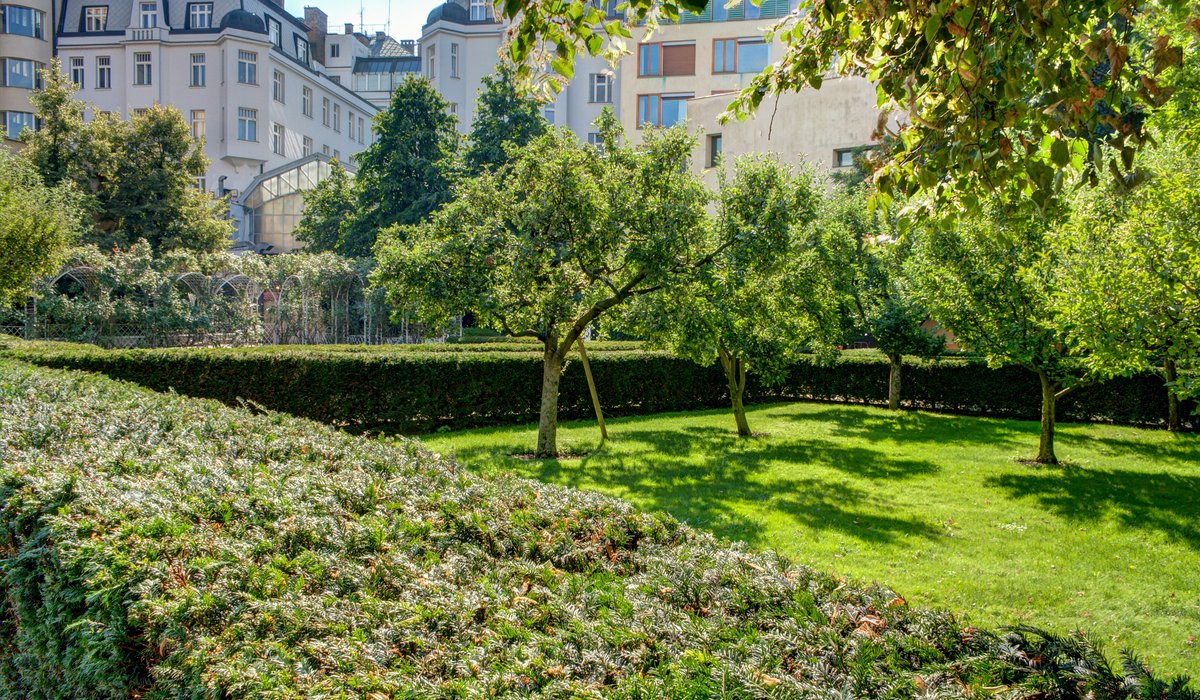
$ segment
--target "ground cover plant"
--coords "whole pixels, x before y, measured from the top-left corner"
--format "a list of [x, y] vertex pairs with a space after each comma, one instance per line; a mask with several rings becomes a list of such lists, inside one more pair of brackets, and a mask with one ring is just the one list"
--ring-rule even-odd
[[5, 603], [0, 614], [0, 697], [285, 698], [527, 696], [550, 697], [773, 697], [1031, 694], [1055, 686], [1059, 697], [1196, 697], [1181, 680], [1171, 685], [1135, 665], [1119, 672], [1084, 640], [1047, 638], [1029, 631], [996, 636], [940, 613], [913, 608], [888, 588], [859, 586], [712, 538], [664, 515], [643, 515], [613, 498], [506, 477], [480, 478], [409, 440], [386, 444], [277, 414], [265, 416], [87, 375], [0, 360], [0, 575]]
[[[1031, 623], [1059, 631], [1087, 629], [1113, 649], [1134, 647], [1158, 669], [1193, 672], [1200, 667], [1200, 604], [1195, 595], [1200, 558], [1200, 436], [1101, 425], [1061, 424], [1059, 449], [1067, 467], [1030, 467], [1017, 462], [1032, 451], [1039, 423], [908, 412], [896, 415], [877, 408], [809, 403], [752, 407], [749, 420], [768, 436], [739, 441], [725, 410], [610, 420], [610, 439], [602, 449], [576, 460], [530, 461], [509, 458], [511, 452], [527, 451], [532, 438], [529, 426], [432, 435], [423, 439], [436, 451], [455, 454], [466, 467], [488, 473], [511, 472], [543, 481], [614, 494], [645, 510], [664, 510], [694, 526], [848, 576], [888, 582], [914, 604], [945, 606], [984, 626]], [[560, 436], [567, 449], [588, 454], [599, 443], [595, 425], [587, 422], [565, 424]]]

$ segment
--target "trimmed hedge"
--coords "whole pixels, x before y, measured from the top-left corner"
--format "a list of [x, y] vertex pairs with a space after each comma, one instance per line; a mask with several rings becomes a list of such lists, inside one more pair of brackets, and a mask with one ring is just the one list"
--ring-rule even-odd
[[789, 564], [774, 555], [723, 544], [664, 515], [642, 515], [616, 499], [506, 477], [480, 479], [410, 441], [388, 442], [360, 438], [282, 414], [261, 415], [87, 375], [42, 369], [0, 358], [0, 681], [0, 698], [369, 699], [521, 696], [550, 698], [763, 697], [1035, 697], [1053, 687], [1056, 697], [1154, 697], [1196, 700], [1183, 679], [1172, 688], [1137, 663], [1119, 672], [1083, 637], [1055, 638], [1027, 630], [996, 634], [963, 626], [949, 614], [911, 608], [886, 587], [862, 587]]
[[[542, 368], [540, 353], [483, 345], [458, 346], [434, 345], [365, 349], [361, 346], [293, 346], [223, 349], [106, 350], [87, 345], [9, 342], [5, 353], [45, 366], [98, 371], [155, 389], [217, 399], [233, 406], [244, 400], [270, 409], [353, 428], [421, 432], [444, 426], [460, 428], [536, 421]], [[727, 407], [729, 391], [718, 367], [703, 367], [662, 353], [636, 350], [634, 342], [601, 343], [590, 357], [606, 415], [616, 416]], [[959, 357], [931, 363], [911, 361], [905, 368], [903, 394], [908, 407], [944, 412], [1036, 420], [1040, 414], [1040, 389], [1036, 375], [1016, 367], [990, 369], [981, 360]], [[830, 366], [806, 358], [794, 364], [784, 384], [768, 388], [750, 378], [747, 401], [813, 400], [886, 405], [888, 360], [875, 352], [848, 352]], [[1079, 388], [1059, 401], [1058, 416], [1061, 421], [1094, 421], [1146, 426], [1166, 425], [1167, 392], [1158, 376], [1142, 375]], [[570, 361], [561, 380], [560, 416], [564, 419], [588, 418], [593, 412], [581, 365]], [[1191, 430], [1200, 427], [1195, 402], [1184, 402]]]

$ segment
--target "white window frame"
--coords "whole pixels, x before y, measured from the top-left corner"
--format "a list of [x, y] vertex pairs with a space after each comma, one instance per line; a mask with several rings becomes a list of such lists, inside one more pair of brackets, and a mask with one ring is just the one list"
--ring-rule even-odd
[[285, 150], [286, 130], [283, 124], [277, 123], [272, 123], [272, 141], [271, 146], [274, 153], [281, 156], [285, 155]]
[[248, 142], [257, 142], [257, 123], [258, 109], [238, 107], [238, 132], [237, 136], [238, 140]]
[[188, 10], [189, 18], [189, 29], [211, 29], [213, 16], [213, 2], [196, 2], [189, 4]]
[[612, 104], [612, 75], [605, 73], [598, 73], [596, 74], [591, 74], [589, 84], [589, 100], [591, 103], [604, 104]]
[[84, 8], [84, 31], [90, 33], [106, 31], [108, 10], [108, 5], [103, 6], [93, 6]]
[[257, 85], [257, 52], [253, 52], [244, 50], [238, 50], [238, 69], [237, 82], [241, 84], [253, 85]]
[[268, 15], [266, 18], [266, 22], [268, 30], [269, 41], [282, 51], [282, 27], [280, 22], [276, 19]]
[[436, 79], [436, 45], [431, 45], [428, 50], [427, 73], [427, 77], [431, 80]]
[[322, 97], [322, 118], [323, 126], [330, 127], [331, 102], [328, 97]]
[[198, 141], [202, 138], [206, 138], [206, 110], [191, 110], [190, 114], [191, 126], [191, 131], [193, 139]]
[[302, 115], [311, 119], [313, 116], [313, 92], [311, 87], [307, 86], [302, 86]]
[[112, 89], [112, 65], [111, 56], [96, 56], [96, 89]]
[[285, 103], [285, 76], [283, 72], [279, 70], [274, 70], [272, 80], [272, 96], [275, 101], [281, 103]]
[[334, 102], [332, 109], [332, 126], [335, 133], [341, 133], [341, 121], [340, 123], [341, 110], [340, 103]]
[[450, 77], [456, 79], [460, 77], [459, 72], [459, 43], [450, 43]]
[[206, 87], [207, 65], [207, 55], [203, 53], [190, 54], [190, 87]]
[[80, 89], [84, 89], [85, 85], [85, 64], [84, 57], [69, 57], [70, 74], [70, 78]]
[[311, 137], [305, 136], [302, 139], [302, 157], [306, 157], [313, 154], [313, 140]]
[[134, 62], [134, 85], [139, 86], [148, 86], [153, 85], [153, 57], [151, 52], [136, 52], [133, 54]]
[[139, 7], [139, 27], [145, 29], [155, 28], [159, 25], [157, 24], [158, 14], [158, 2], [152, 2], [140, 1], [138, 5]]
[[470, 21], [486, 21], [488, 18], [488, 13], [487, 0], [470, 0], [469, 11], [469, 17]]

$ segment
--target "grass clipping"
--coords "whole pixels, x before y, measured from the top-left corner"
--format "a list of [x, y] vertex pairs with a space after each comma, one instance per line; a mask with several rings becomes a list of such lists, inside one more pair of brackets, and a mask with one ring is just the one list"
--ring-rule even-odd
[[411, 441], [395, 445], [348, 436], [314, 423], [275, 414], [263, 416], [209, 402], [150, 392], [107, 379], [0, 360], [0, 565], [5, 603], [0, 620], [0, 697], [373, 698], [521, 695], [547, 697], [755, 697], [969, 695], [990, 683], [1023, 678], [998, 660], [998, 648], [1030, 656], [1016, 641], [965, 628], [949, 615], [911, 609], [889, 589], [848, 587], [845, 582], [714, 540], [662, 515], [641, 514], [615, 499], [516, 479], [478, 479]]

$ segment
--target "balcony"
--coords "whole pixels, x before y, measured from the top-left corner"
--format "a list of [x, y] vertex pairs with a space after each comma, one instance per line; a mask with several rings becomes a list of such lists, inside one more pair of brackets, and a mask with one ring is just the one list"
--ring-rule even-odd
[[164, 40], [167, 31], [164, 28], [154, 27], [152, 28], [130, 28], [126, 30], [126, 41], [133, 42], [156, 42]]

